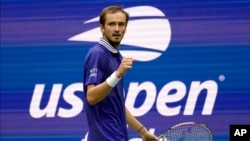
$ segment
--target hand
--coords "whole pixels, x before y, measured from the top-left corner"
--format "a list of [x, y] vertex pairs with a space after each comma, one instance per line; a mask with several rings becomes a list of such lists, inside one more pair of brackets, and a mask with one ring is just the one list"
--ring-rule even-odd
[[147, 131], [146, 133], [141, 135], [141, 136], [143, 140], [144, 141], [159, 141], [159, 138], [157, 137], [153, 134]]
[[122, 60], [120, 65], [116, 73], [116, 76], [119, 78], [123, 76], [128, 70], [132, 69], [133, 64], [135, 60], [133, 58], [129, 57], [124, 57]]

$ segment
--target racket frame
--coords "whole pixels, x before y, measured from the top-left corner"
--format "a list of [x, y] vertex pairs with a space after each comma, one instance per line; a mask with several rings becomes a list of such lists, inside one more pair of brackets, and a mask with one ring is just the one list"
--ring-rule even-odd
[[166, 131], [159, 136], [160, 141], [168, 141], [167, 136], [168, 132], [169, 132], [174, 129], [181, 126], [186, 125], [196, 125], [204, 127], [209, 132], [211, 136], [211, 141], [213, 141], [213, 134], [210, 128], [207, 128], [209, 127], [205, 124], [201, 122], [196, 122], [190, 121], [192, 122], [182, 122], [175, 125], [171, 127]]

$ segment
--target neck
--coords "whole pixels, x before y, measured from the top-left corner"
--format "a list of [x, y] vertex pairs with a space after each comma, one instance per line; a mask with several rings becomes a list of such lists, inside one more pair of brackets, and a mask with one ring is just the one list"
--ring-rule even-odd
[[117, 50], [118, 50], [119, 46], [119, 44], [109, 42], [112, 47]]

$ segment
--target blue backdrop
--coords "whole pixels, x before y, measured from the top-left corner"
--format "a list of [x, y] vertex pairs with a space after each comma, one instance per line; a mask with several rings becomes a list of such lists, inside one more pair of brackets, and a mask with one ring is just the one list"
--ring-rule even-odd
[[[206, 123], [213, 132], [215, 141], [229, 141], [229, 124], [250, 124], [250, 6], [250, 1], [223, 0], [219, 1], [212, 0], [202, 1], [191, 0], [187, 1], [143, 0], [104, 1], [64, 0], [59, 1], [53, 0], [1, 0], [1, 96], [0, 100], [1, 108], [1, 140], [5, 141], [16, 140], [84, 140], [88, 130], [87, 128], [84, 108], [82, 82], [83, 60], [90, 46], [94, 46], [101, 36], [98, 27], [98, 17], [103, 7], [110, 5], [119, 5], [125, 8], [131, 16], [126, 34], [120, 48], [124, 55], [133, 56], [138, 60], [131, 71], [126, 74], [125, 82], [126, 104], [133, 114], [151, 131], [158, 135], [171, 126], [180, 122], [189, 121], [197, 121]], [[128, 128], [131, 141], [139, 137], [132, 129]]]

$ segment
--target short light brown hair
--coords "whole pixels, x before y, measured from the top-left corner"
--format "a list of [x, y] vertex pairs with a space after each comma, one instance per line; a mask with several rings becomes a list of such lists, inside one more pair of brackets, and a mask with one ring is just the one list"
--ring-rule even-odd
[[113, 14], [117, 12], [121, 12], [125, 14], [126, 18], [126, 25], [128, 23], [129, 15], [126, 11], [125, 11], [119, 6], [109, 6], [105, 8], [104, 8], [100, 15], [99, 20], [100, 24], [104, 25], [106, 20], [106, 14]]

